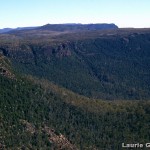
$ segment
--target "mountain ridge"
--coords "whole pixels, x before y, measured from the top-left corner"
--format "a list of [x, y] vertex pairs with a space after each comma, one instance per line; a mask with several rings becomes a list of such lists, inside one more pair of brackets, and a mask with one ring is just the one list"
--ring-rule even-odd
[[101, 30], [112, 29], [116, 29], [119, 27], [114, 24], [109, 24], [103, 23], [99, 24], [101, 23], [97, 24], [99, 23], [96, 24], [49, 24], [39, 27], [39, 29], [47, 30], [58, 31], [63, 31], [67, 30], [71, 31], [75, 31], [82, 30], [80, 31], [85, 30], [85, 31], [88, 30]]
[[[29, 37], [24, 32], [1, 36], [0, 50], [3, 54], [11, 59], [15, 68], [23, 73], [45, 78], [59, 85], [72, 90], [76, 93], [96, 98], [107, 99], [111, 100], [116, 99], [149, 99], [149, 75], [150, 73], [148, 69], [150, 65], [149, 61], [150, 29], [128, 29], [124, 30], [118, 29], [114, 30], [86, 31], [74, 33], [71, 32], [67, 33], [53, 34], [50, 32], [40, 31], [40, 36], [38, 31], [32, 32], [34, 33], [29, 32]], [[8, 40], [4, 41], [4, 39], [8, 36]]]
[[65, 24], [47, 24], [42, 26], [30, 27], [24, 27], [10, 28], [6, 28], [0, 29], [0, 34], [5, 33], [10, 33], [25, 30], [43, 30], [58, 31], [70, 31], [85, 30], [99, 30], [106, 29], [104, 30], [109, 29], [117, 29], [118, 27], [118, 26], [112, 23], [112, 24], [103, 23], [91, 24], [82, 24], [78, 23], [80, 24], [72, 23], [65, 23], [67, 24], [63, 23]]
[[150, 84], [150, 53], [149, 49], [150, 45], [150, 29], [116, 29], [114, 30], [103, 30], [76, 32], [64, 32], [32, 30], [32, 31], [27, 30], [14, 32], [5, 34], [0, 34], [0, 149], [9, 149], [13, 150], [20, 149], [48, 149], [57, 150], [61, 149], [72, 150], [118, 150], [122, 149], [122, 143], [146, 143], [150, 138], [150, 127], [149, 123], [150, 117]]

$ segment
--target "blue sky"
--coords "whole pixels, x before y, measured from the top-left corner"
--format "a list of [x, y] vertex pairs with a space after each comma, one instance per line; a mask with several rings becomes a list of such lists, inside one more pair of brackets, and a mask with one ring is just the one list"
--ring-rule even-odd
[[49, 23], [114, 23], [120, 27], [135, 27], [139, 28], [146, 27], [150, 27], [150, 0], [0, 0], [0, 28], [12, 27], [13, 28], [17, 27], [32, 26], [38, 26], [43, 25]]

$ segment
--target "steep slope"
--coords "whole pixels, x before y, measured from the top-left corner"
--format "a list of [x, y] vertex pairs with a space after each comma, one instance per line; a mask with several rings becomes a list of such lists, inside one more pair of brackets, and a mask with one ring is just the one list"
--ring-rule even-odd
[[87, 149], [91, 150], [96, 149], [108, 149], [121, 150], [121, 143], [134, 143], [138, 141], [145, 143], [150, 139], [150, 127], [149, 123], [150, 117], [149, 113], [150, 101], [106, 101], [90, 99], [76, 94], [62, 87], [60, 87], [44, 79], [40, 79], [30, 76], [23, 77], [13, 71], [10, 60], [9, 60], [3, 56], [0, 61], [5, 70], [9, 70], [9, 74], [13, 74], [13, 78], [4, 74], [0, 74], [0, 145], [0, 149], [9, 149], [13, 150], [20, 149], [65, 149], [70, 150]]
[[53, 84], [46, 80], [40, 80], [32, 77], [22, 78], [15, 80], [0, 75], [0, 145], [1, 149], [10, 149], [14, 150], [18, 149], [60, 149], [64, 148], [69, 150], [72, 149], [76, 150], [79, 149], [87, 149], [91, 150], [96, 149], [108, 149], [121, 150], [121, 143], [134, 143], [138, 141], [145, 143], [150, 139], [149, 113], [150, 101], [113, 101], [92, 100], [75, 94], [63, 88], [61, 88]]
[[0, 75], [5, 76], [12, 79], [15, 79], [14, 71], [13, 70], [10, 64], [11, 64], [9, 59], [7, 59], [4, 55], [0, 53]]
[[111, 100], [116, 99], [150, 99], [150, 86], [149, 84], [150, 80], [149, 75], [150, 77], [150, 53], [149, 49], [150, 45], [150, 29], [123, 29], [121, 30], [93, 31], [84, 32], [52, 34], [49, 32], [40, 32], [40, 37], [38, 32], [34, 31], [31, 35], [25, 34], [6, 35], [1, 37], [0, 50], [3, 54], [11, 59], [17, 71], [24, 73], [29, 74], [43, 78], [46, 78], [51, 81], [74, 91], [82, 95], [85, 95], [90, 97], [107, 99]]

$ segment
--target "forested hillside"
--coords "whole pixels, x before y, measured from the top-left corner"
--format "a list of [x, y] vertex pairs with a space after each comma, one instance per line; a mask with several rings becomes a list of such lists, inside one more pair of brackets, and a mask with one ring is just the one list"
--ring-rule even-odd
[[32, 150], [58, 150], [62, 149], [71, 150], [118, 150], [122, 149], [122, 143], [145, 143], [149, 142], [150, 136], [150, 100], [150, 87], [149, 83], [150, 67], [150, 29], [135, 30], [123, 29], [122, 30], [88, 31], [75, 33], [71, 32], [55, 32], [44, 30], [38, 32], [34, 30], [26, 31], [19, 31], [8, 34], [0, 34], [0, 149], [5, 150], [29, 149]]
[[[149, 140], [150, 130], [148, 121], [150, 120], [149, 112], [150, 102], [148, 101], [123, 101], [107, 102], [100, 100], [93, 100], [77, 95], [62, 88], [60, 88], [47, 81], [35, 79], [18, 79], [17, 81], [0, 76], [0, 121], [0, 143], [1, 149], [10, 149], [14, 150], [19, 148], [24, 149], [47, 149], [63, 147], [67, 149], [91, 149], [89, 150], [98, 149], [121, 149], [121, 143], [124, 142], [126, 143], [139, 141], [143, 143], [147, 142]], [[64, 143], [70, 143], [67, 145]]]
[[59, 85], [67, 88], [79, 94], [94, 98], [100, 98], [109, 100], [120, 99], [133, 99], [141, 100], [150, 98], [150, 84], [149, 86], [150, 78], [150, 49], [149, 51], [150, 43], [150, 31], [145, 29], [141, 30], [125, 30], [91, 31], [86, 32], [72, 33], [44, 31], [37, 32], [33, 31], [24, 31], [13, 34], [6, 34], [0, 37], [1, 38], [0, 47], [0, 52], [11, 59], [16, 70], [24, 74], [31, 74], [38, 77], [45, 78]]

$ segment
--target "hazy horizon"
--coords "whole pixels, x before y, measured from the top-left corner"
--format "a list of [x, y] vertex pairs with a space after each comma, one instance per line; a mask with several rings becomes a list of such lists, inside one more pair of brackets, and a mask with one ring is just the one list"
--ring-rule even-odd
[[50, 24], [78, 23], [87, 24], [94, 23], [92, 24], [99, 23], [112, 23], [116, 24], [120, 28], [150, 28], [150, 23], [148, 22], [149, 18], [150, 10], [149, 8], [150, 4], [150, 0], [131, 0], [133, 1], [127, 0], [122, 1], [118, 0], [112, 0], [114, 1], [106, 0], [78, 0], [73, 1], [67, 0], [54, 0], [56, 1], [50, 0], [24, 0], [20, 1], [16, 0], [12, 0], [10, 1], [6, 0], [1, 2], [0, 17], [1, 18], [0, 25], [0, 29], [7, 28], [28, 27], [41, 26], [49, 23]]
[[[30, 28], [34, 27], [32, 28], [36, 27], [40, 27], [45, 25], [50, 24], [50, 23], [46, 23], [48, 24], [44, 24], [36, 26], [22, 26], [12, 27], [8, 27], [0, 28], [1, 29], [10, 29], [8, 28], [13, 29], [21, 28], [32, 27]], [[102, 23], [51, 23], [52, 24], [52, 25], [63, 24], [80, 24], [84, 25], [89, 24], [106, 24], [104, 23], [106, 22]], [[142, 29], [146, 28], [150, 28], [150, 27], [119, 27], [117, 24], [113, 23], [106, 23], [107, 24], [114, 24], [118, 26], [118, 28], [122, 29], [126, 28], [129, 29], [127, 28], [131, 29], [130, 28], [136, 29], [140, 29], [144, 28]]]

